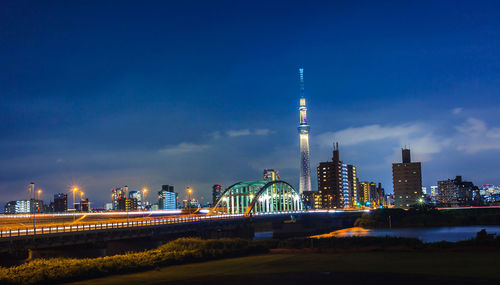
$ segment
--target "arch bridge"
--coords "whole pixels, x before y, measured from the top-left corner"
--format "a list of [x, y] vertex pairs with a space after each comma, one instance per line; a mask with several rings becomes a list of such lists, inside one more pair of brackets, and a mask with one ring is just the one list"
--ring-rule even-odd
[[227, 188], [221, 195], [210, 212], [210, 214], [243, 214], [247, 215], [253, 213], [270, 213], [294, 211], [300, 211], [304, 209], [303, 203], [298, 193], [291, 185], [284, 181], [279, 180], [273, 181], [264, 181], [249, 181], [237, 183]]

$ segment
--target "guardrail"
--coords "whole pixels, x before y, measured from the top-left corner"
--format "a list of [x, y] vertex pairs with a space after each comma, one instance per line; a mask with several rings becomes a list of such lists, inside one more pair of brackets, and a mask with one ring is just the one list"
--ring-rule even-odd
[[238, 214], [234, 215], [201, 216], [188, 217], [184, 217], [157, 219], [139, 221], [117, 222], [111, 223], [107, 222], [105, 223], [83, 224], [54, 226], [17, 229], [0, 231], [0, 238], [5, 238], [25, 236], [30, 236], [50, 234], [58, 233], [103, 230], [118, 228], [125, 228], [142, 227], [159, 225], [189, 223], [210, 220], [232, 219], [243, 218], [244, 214]]
[[[154, 219], [139, 221], [117, 222], [110, 222], [86, 224], [65, 225], [47, 226], [42, 226], [34, 228], [22, 228], [6, 230], [0, 230], [0, 238], [5, 238], [42, 235], [70, 232], [75, 232], [103, 230], [118, 228], [127, 228], [153, 226], [157, 225], [174, 224], [187, 223], [211, 220], [246, 218], [273, 215], [281, 215], [305, 213], [308, 211], [282, 211], [284, 212], [264, 213], [254, 213], [250, 215], [238, 214], [226, 214], [207, 216], [177, 217], [173, 218]], [[311, 213], [324, 213], [321, 211], [309, 211]], [[333, 213], [338, 211], [325, 211]]]

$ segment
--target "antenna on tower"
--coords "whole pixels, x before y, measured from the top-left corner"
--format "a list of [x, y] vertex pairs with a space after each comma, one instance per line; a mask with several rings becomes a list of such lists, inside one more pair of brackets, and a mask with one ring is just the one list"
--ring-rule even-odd
[[304, 98], [304, 78], [303, 73], [304, 69], [303, 68], [299, 68], [300, 84], [300, 90], [301, 98]]

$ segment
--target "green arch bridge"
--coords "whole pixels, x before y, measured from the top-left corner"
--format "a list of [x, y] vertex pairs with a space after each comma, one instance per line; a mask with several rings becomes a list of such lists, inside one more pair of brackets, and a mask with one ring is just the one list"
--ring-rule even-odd
[[291, 185], [284, 181], [279, 180], [273, 181], [261, 180], [263, 181], [253, 181], [239, 182], [227, 188], [221, 195], [211, 210], [209, 214], [237, 214], [268, 213], [298, 211], [302, 211], [304, 207], [303, 203], [298, 193]]

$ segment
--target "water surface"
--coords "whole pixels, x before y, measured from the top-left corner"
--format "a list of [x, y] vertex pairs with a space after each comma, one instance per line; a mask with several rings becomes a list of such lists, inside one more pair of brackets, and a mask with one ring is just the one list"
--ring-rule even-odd
[[390, 236], [400, 237], [417, 238], [425, 242], [429, 242], [446, 241], [453, 242], [470, 239], [476, 237], [476, 233], [484, 229], [490, 234], [500, 235], [500, 226], [454, 226], [452, 227], [441, 227], [419, 228], [404, 228], [382, 229], [368, 229], [357, 227], [344, 229], [332, 232], [327, 234], [315, 236], [313, 237], [333, 237], [331, 236], [339, 237], [362, 236], [375, 236], [379, 237]]

